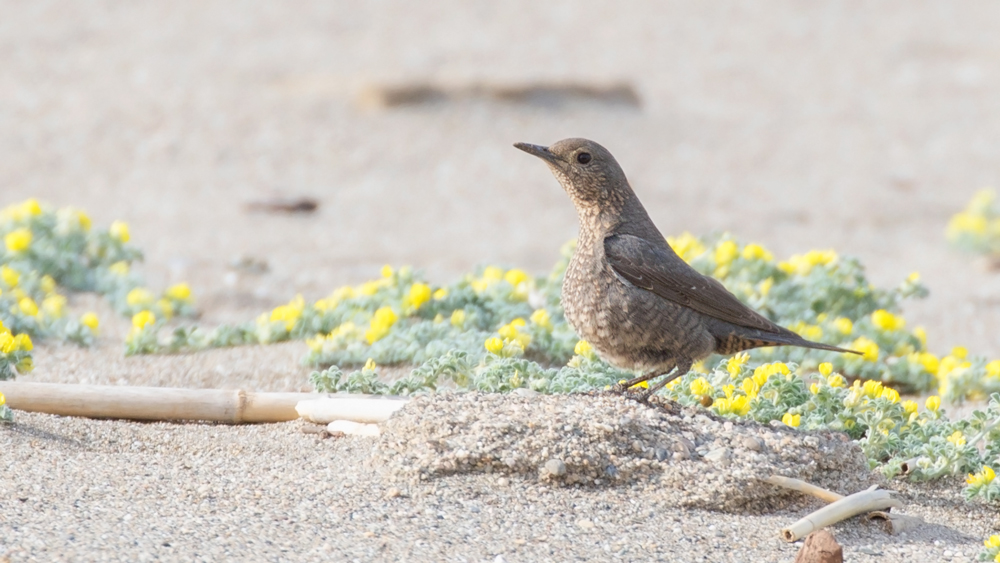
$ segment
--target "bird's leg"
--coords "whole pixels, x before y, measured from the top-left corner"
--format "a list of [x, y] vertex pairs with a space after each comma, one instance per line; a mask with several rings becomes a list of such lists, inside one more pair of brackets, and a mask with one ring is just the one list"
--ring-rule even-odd
[[643, 391], [639, 398], [641, 401], [645, 401], [669, 383], [677, 378], [687, 374], [689, 372], [692, 365], [692, 361], [687, 359], [683, 359], [678, 362], [675, 370], [654, 385], [650, 386], [648, 390]]
[[612, 392], [618, 394], [622, 394], [626, 392], [634, 386], [652, 379], [664, 373], [662, 370], [656, 370], [629, 380], [620, 382], [612, 387]]

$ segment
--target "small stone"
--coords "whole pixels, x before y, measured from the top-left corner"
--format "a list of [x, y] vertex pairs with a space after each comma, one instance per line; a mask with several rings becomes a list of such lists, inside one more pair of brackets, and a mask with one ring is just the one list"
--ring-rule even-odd
[[726, 448], [717, 448], [707, 452], [704, 456], [704, 460], [715, 463], [723, 460], [729, 458], [729, 450]]
[[669, 451], [664, 448], [656, 448], [654, 453], [657, 460], [661, 462], [667, 459], [669, 455]]
[[641, 442], [637, 440], [634, 440], [631, 445], [632, 450], [636, 452], [642, 452], [644, 448]]
[[795, 563], [843, 563], [843, 552], [842, 548], [836, 541], [831, 533], [824, 528], [810, 534], [806, 538], [803, 546], [798, 553], [795, 559]]
[[616, 466], [610, 463], [605, 469], [605, 475], [610, 478], [615, 478], [620, 474]]
[[524, 397], [535, 397], [541, 394], [537, 391], [526, 388], [518, 388], [514, 390], [513, 389], [512, 394]]
[[858, 549], [859, 552], [870, 555], [880, 555], [882, 553], [873, 548], [868, 546], [863, 546]]
[[497, 480], [497, 482], [498, 486], [503, 487], [508, 487], [510, 483], [509, 479], [505, 478], [501, 478]]
[[544, 464], [543, 471], [547, 475], [555, 477], [561, 477], [565, 475], [567, 470], [565, 463], [561, 460], [557, 459], [551, 459]]
[[743, 447], [752, 451], [762, 451], [762, 445], [759, 439], [750, 436], [746, 436], [742, 438], [742, 443]]
[[394, 487], [390, 487], [386, 492], [384, 496], [387, 499], [397, 498], [402, 496], [402, 492], [398, 488]]
[[576, 525], [582, 529], [587, 530], [594, 530], [595, 526], [594, 522], [588, 519], [581, 519], [576, 522]]

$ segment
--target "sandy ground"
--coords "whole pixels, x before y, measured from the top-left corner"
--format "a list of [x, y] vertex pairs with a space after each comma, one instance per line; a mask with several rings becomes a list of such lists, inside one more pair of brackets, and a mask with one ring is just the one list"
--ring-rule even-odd
[[[1000, 141], [1000, 38], [995, 31], [1000, 5], [988, 2], [842, 2], [743, 4], [548, 2], [437, 2], [426, 7], [392, 2], [267, 4], [230, 2], [11, 2], [4, 3], [0, 29], [0, 205], [31, 197], [87, 209], [98, 224], [124, 219], [147, 256], [145, 271], [154, 288], [185, 279], [193, 284], [208, 323], [248, 319], [300, 292], [310, 299], [375, 275], [382, 263], [411, 264], [443, 282], [481, 263], [502, 263], [545, 272], [576, 229], [572, 207], [542, 164], [510, 147], [513, 141], [548, 143], [567, 136], [591, 136], [613, 151], [663, 232], [728, 230], [784, 256], [820, 247], [862, 257], [875, 283], [887, 286], [918, 270], [932, 290], [930, 299], [905, 306], [909, 323], [927, 325], [931, 347], [940, 351], [960, 343], [976, 353], [1000, 358], [1000, 278], [946, 247], [943, 226], [977, 189], [997, 182]], [[344, 527], [351, 507], [380, 497], [359, 495], [325, 507], [322, 495], [343, 496], [335, 476], [364, 457], [364, 446], [352, 441], [314, 444], [285, 426], [245, 428], [145, 425], [65, 420], [23, 415], [16, 429], [1, 435], [8, 480], [0, 497], [0, 527], [22, 531], [0, 534], [0, 551], [15, 560], [84, 559], [210, 559], [226, 551], [200, 551], [213, 536], [238, 552], [269, 560], [323, 558], [393, 559], [403, 551], [351, 551], [362, 525]], [[87, 296], [72, 305], [102, 312], [104, 336], [94, 351], [56, 345], [39, 346], [36, 372], [25, 380], [286, 390], [306, 388], [300, 345], [220, 351], [192, 357], [123, 359], [121, 341], [125, 325]], [[162, 494], [226, 482], [263, 495], [226, 498], [231, 524], [196, 513], [200, 504], [136, 515], [179, 539], [168, 552], [113, 523], [144, 495], [135, 485], [143, 475], [124, 438], [105, 445], [103, 435], [126, 436], [138, 444], [161, 439], [173, 464], [224, 443], [258, 454], [226, 456], [195, 478], [164, 468]], [[565, 83], [630, 85], [641, 102], [637, 105], [560, 98], [502, 101], [476, 96], [379, 110], [358, 102], [366, 84], [523, 85]], [[713, 561], [738, 560], [737, 554], [684, 544], [706, 515], [677, 515], [680, 532], [654, 519], [646, 529], [660, 549]], [[245, 202], [276, 195], [317, 197], [322, 207], [311, 217], [247, 213]], [[418, 518], [405, 528], [413, 560], [450, 559], [441, 531]], [[609, 505], [607, 521], [643, 514], [627, 494], [578, 493]], [[539, 533], [511, 534], [512, 515], [481, 520], [490, 546]], [[567, 534], [551, 559], [604, 559], [607, 555]], [[470, 547], [466, 559], [534, 560], [542, 556]], [[965, 506], [945, 503], [927, 514], [958, 531]], [[229, 263], [245, 255], [269, 263], [265, 275], [234, 274]], [[854, 550], [853, 560], [915, 560], [885, 549], [880, 557]], [[489, 497], [498, 503], [535, 493], [513, 487]], [[960, 544], [966, 557], [979, 537], [957, 541], [950, 531], [938, 541]], [[793, 551], [772, 541], [769, 558], [790, 561]], [[302, 513], [301, 526], [279, 521], [289, 505]], [[107, 486], [90, 498], [75, 482]], [[413, 514], [436, 510], [413, 497]], [[886, 539], [867, 535], [851, 548]], [[622, 559], [650, 559], [647, 553], [629, 552]]]

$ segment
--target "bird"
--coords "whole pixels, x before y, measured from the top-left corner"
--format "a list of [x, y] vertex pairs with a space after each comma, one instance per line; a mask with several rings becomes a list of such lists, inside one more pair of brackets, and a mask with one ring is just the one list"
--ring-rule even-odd
[[855, 354], [859, 352], [808, 340], [777, 324], [740, 301], [717, 280], [695, 270], [674, 251], [649, 216], [630, 185], [621, 166], [606, 148], [586, 138], [568, 138], [547, 146], [516, 142], [513, 146], [544, 161], [576, 207], [580, 226], [576, 248], [565, 273], [560, 295], [565, 316], [580, 338], [588, 342], [607, 363], [641, 374], [614, 387], [616, 392], [624, 392], [646, 381], [647, 390], [638, 392], [644, 401], [672, 380], [688, 373], [694, 363], [714, 353], [728, 355], [764, 346], [793, 346]]

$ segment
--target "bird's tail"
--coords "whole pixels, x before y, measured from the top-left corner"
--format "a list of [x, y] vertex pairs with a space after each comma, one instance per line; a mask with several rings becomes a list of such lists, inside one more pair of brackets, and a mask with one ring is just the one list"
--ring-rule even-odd
[[777, 346], [783, 345], [788, 346], [795, 346], [850, 354], [863, 355], [863, 353], [858, 351], [843, 348], [813, 341], [807, 340], [792, 332], [790, 336], [782, 335], [773, 338], [774, 342], [766, 345]]
[[754, 348], [774, 346], [795, 346], [836, 352], [863, 355], [860, 352], [839, 347], [807, 340], [793, 332], [783, 329], [781, 333], [760, 331], [753, 334], [729, 334], [721, 338], [717, 338], [716, 352], [722, 354], [731, 354]]

